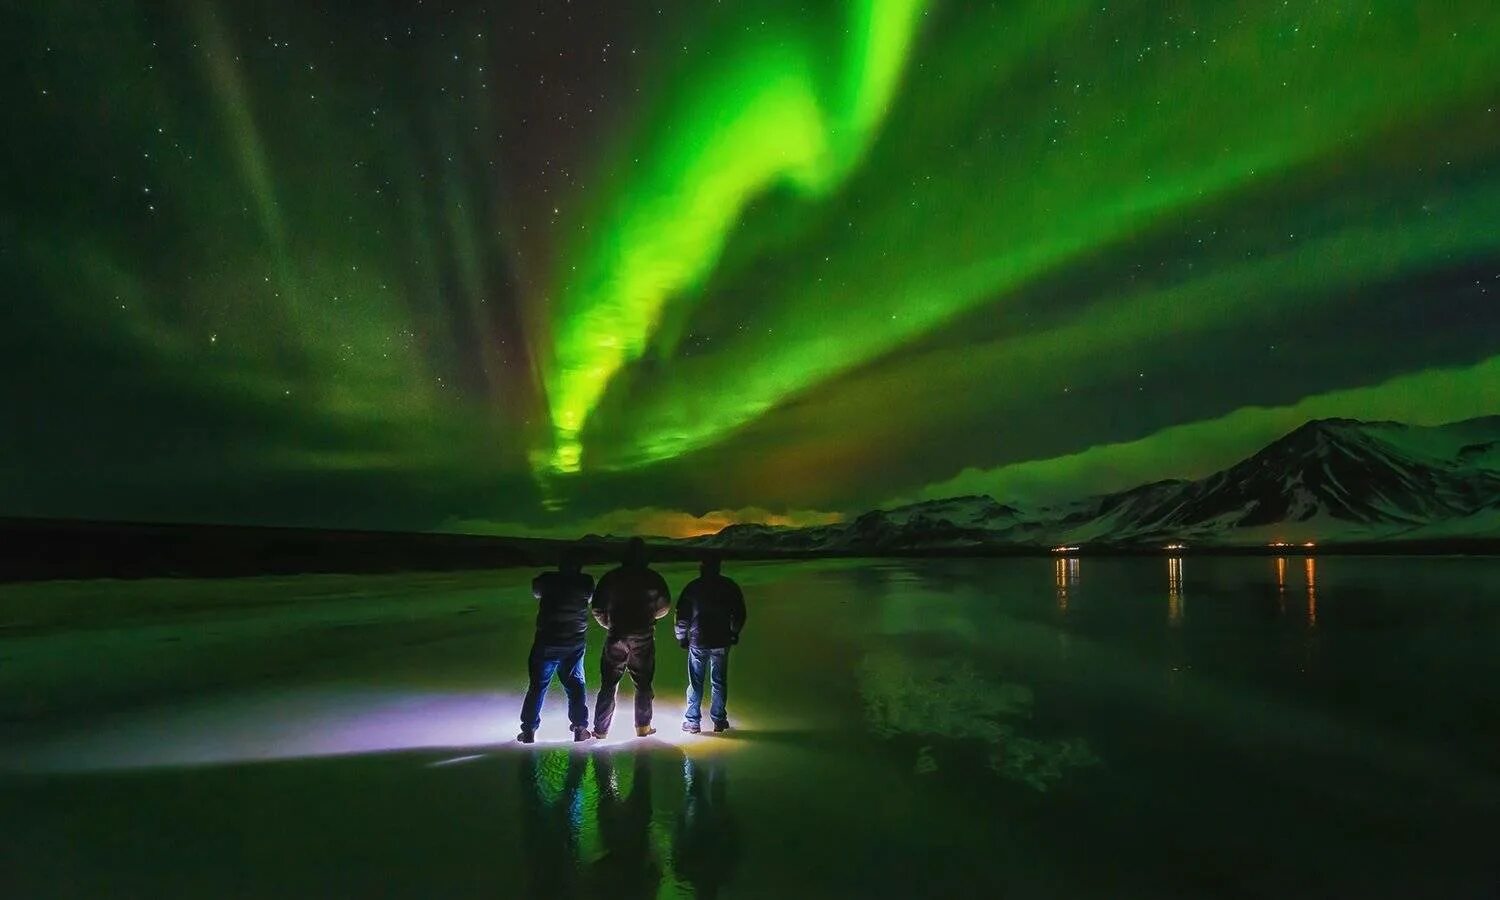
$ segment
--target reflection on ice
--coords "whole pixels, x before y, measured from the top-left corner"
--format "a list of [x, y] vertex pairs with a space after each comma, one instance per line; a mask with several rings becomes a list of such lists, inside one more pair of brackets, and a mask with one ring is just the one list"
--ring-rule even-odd
[[[605, 896], [621, 898], [654, 898], [673, 883], [689, 896], [711, 898], [734, 879], [739, 853], [739, 828], [729, 806], [727, 765], [721, 758], [696, 759], [675, 748], [657, 748], [658, 753], [640, 750], [627, 755], [553, 748], [528, 754], [519, 769], [522, 785], [519, 819], [523, 834], [526, 896]], [[677, 807], [675, 827], [669, 830], [661, 823], [663, 808]]]
[[1279, 555], [1275, 560], [1276, 583], [1277, 587], [1278, 613], [1284, 615], [1286, 608], [1286, 580], [1287, 562], [1285, 557]]
[[[920, 659], [893, 650], [868, 653], [860, 668], [860, 686], [870, 727], [883, 737], [905, 734], [952, 739], [976, 739], [988, 745], [990, 767], [1003, 776], [1042, 791], [1061, 781], [1071, 769], [1094, 764], [1099, 760], [1082, 738], [1044, 739], [1025, 735], [1019, 725], [1031, 716], [1034, 692], [1024, 685], [1003, 681], [983, 675], [966, 658]], [[939, 765], [930, 747], [919, 748], [915, 765], [920, 772], [933, 772]]]
[[1068, 611], [1070, 589], [1079, 581], [1080, 569], [1079, 560], [1075, 558], [1056, 558], [1054, 562], [1054, 581], [1057, 599], [1057, 607], [1059, 612], [1066, 615]]
[[1306, 588], [1306, 606], [1307, 624], [1310, 629], [1317, 628], [1316, 560], [1312, 557], [1307, 557], [1304, 562], [1304, 573]]
[[713, 898], [733, 879], [740, 854], [740, 841], [738, 823], [730, 809], [728, 798], [728, 767], [722, 759], [685, 757], [683, 763], [685, 801], [679, 817], [674, 837], [673, 867], [679, 881], [690, 887], [695, 897]]
[[1179, 557], [1168, 558], [1168, 623], [1172, 626], [1181, 626], [1184, 615], [1184, 608], [1182, 584], [1183, 560]]

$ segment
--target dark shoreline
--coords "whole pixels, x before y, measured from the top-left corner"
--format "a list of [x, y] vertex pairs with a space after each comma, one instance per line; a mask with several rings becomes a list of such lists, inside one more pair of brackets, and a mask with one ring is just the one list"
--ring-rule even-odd
[[201, 578], [330, 573], [367, 574], [538, 566], [554, 563], [564, 542], [540, 539], [263, 526], [144, 523], [0, 518], [0, 582], [117, 578], [187, 577]]
[[[166, 524], [0, 518], [0, 582], [171, 577], [203, 578], [335, 573], [362, 574], [551, 566], [565, 546], [579, 546], [588, 564], [603, 564], [617, 558], [621, 538], [589, 536], [576, 541], [449, 534], [194, 524]], [[711, 549], [688, 542], [662, 541], [653, 543], [653, 556], [664, 561], [694, 560], [711, 551], [731, 560], [766, 560], [1154, 556], [1331, 556], [1335, 555], [1500, 556], [1500, 538], [1433, 541], [1321, 544], [1315, 547], [1223, 546], [1202, 545], [1169, 550], [1159, 545], [1093, 543], [1062, 553], [1044, 547], [1008, 545], [943, 548], [853, 548], [835, 553], [768, 549]]]

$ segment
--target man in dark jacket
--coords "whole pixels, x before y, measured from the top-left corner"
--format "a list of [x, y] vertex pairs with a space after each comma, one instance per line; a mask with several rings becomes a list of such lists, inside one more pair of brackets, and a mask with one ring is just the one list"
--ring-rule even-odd
[[727, 705], [727, 672], [730, 647], [737, 643], [746, 618], [744, 599], [738, 584], [720, 573], [720, 561], [715, 557], [707, 557], [700, 565], [700, 576], [683, 589], [677, 606], [675, 632], [680, 645], [689, 651], [689, 683], [683, 730], [692, 733], [700, 732], [701, 708], [705, 669], [708, 673], [712, 689], [710, 713], [716, 732], [728, 730]]
[[618, 684], [627, 670], [635, 686], [635, 722], [637, 735], [644, 737], [656, 732], [651, 726], [653, 697], [655, 621], [667, 615], [671, 607], [670, 591], [662, 577], [647, 566], [644, 541], [634, 537], [628, 542], [623, 565], [605, 574], [600, 580], [592, 601], [593, 616], [608, 632], [601, 656], [601, 684], [595, 707], [594, 736], [604, 738], [611, 727]]
[[533, 596], [539, 601], [534, 642], [529, 657], [529, 687], [522, 705], [519, 742], [534, 743], [545, 693], [555, 673], [559, 676], [568, 697], [569, 717], [575, 741], [585, 741], [589, 734], [583, 664], [589, 605], [594, 589], [593, 577], [583, 573], [577, 555], [570, 551], [564, 554], [557, 571], [542, 573], [533, 580]]

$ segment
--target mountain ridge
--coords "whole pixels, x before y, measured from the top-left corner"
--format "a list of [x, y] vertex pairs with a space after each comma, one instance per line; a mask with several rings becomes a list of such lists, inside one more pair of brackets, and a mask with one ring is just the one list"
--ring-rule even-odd
[[1181, 543], [1204, 547], [1248, 547], [1285, 543], [1385, 543], [1409, 540], [1500, 539], [1500, 418], [1499, 414], [1435, 426], [1338, 418], [1310, 420], [1236, 463], [1197, 480], [1167, 479], [1028, 511], [984, 494], [935, 499], [866, 512], [844, 523], [807, 527], [734, 524], [715, 534], [681, 542], [695, 547], [725, 551], [848, 554], [1020, 549], [1083, 544], [1128, 548]]

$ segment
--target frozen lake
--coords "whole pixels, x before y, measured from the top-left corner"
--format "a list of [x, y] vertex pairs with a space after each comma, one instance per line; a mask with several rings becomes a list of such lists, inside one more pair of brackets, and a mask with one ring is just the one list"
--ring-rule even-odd
[[[554, 684], [537, 746], [513, 743], [531, 627], [530, 571], [367, 577], [64, 583], [0, 587], [0, 895], [8, 897], [815, 897], [1495, 897], [1500, 880], [1500, 559], [1288, 558], [922, 560], [730, 564], [748, 595], [749, 623], [732, 663], [730, 734], [688, 737], [677, 731], [686, 671], [665, 619], [658, 636], [658, 740], [627, 739], [623, 721], [605, 746], [566, 744], [562, 689]], [[591, 693], [597, 682], [598, 631], [592, 633], [587, 670]], [[691, 566], [661, 567], [675, 591], [691, 577]]]

